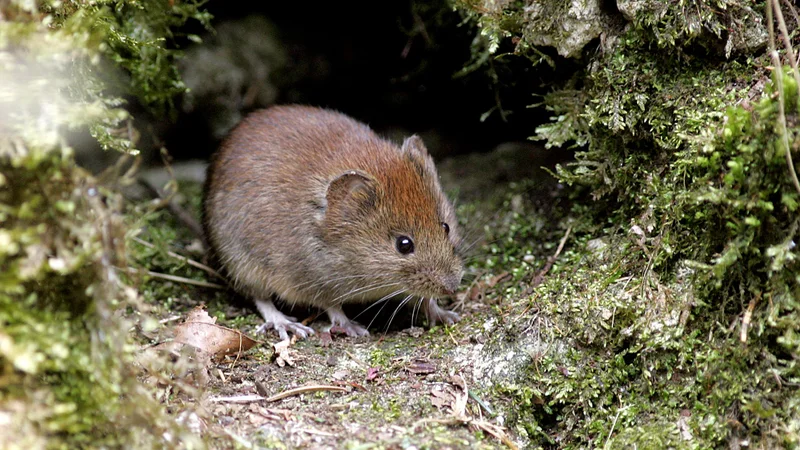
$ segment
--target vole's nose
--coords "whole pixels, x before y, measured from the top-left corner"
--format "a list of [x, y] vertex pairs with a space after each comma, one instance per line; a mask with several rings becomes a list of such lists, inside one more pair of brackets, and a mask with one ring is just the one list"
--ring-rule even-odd
[[454, 295], [459, 287], [461, 280], [461, 275], [447, 275], [442, 280], [443, 293], [447, 295]]

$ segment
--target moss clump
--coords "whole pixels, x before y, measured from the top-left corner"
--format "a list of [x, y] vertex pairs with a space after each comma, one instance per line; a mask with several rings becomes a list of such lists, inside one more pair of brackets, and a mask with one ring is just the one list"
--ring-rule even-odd
[[179, 437], [190, 446], [199, 444], [196, 437], [180, 431], [158, 403], [136, 378], [133, 347], [128, 331], [133, 324], [119, 317], [118, 310], [128, 308], [142, 309], [136, 291], [122, 283], [126, 266], [124, 246], [125, 230], [119, 210], [121, 198], [99, 185], [83, 171], [54, 154], [33, 166], [15, 167], [9, 164], [3, 167], [4, 188], [0, 197], [4, 224], [0, 236], [4, 243], [0, 263], [3, 275], [0, 290], [0, 360], [4, 367], [0, 381], [0, 411], [7, 419], [1, 433], [3, 446], [35, 446], [131, 445], [152, 448]]
[[[65, 131], [88, 128], [102, 147], [135, 153], [135, 134], [120, 96], [131, 92], [156, 110], [168, 108], [171, 95], [181, 89], [174, 63], [175, 52], [168, 49], [165, 40], [173, 37], [170, 30], [190, 18], [208, 20], [196, 2], [34, 2], [10, 1], [0, 6], [4, 19], [0, 24], [0, 105], [0, 448], [84, 447], [201, 447], [199, 437], [178, 425], [137, 376], [141, 370], [130, 331], [134, 325], [151, 330], [156, 324], [148, 318], [137, 291], [128, 282], [127, 227], [122, 218], [122, 199], [115, 189], [126, 180], [111, 176], [99, 181], [74, 164], [74, 150], [65, 143]], [[120, 70], [131, 79], [110, 89]]]
[[[617, 2], [626, 26], [610, 30], [596, 52], [583, 57], [584, 66], [568, 82], [545, 97], [545, 105], [556, 114], [551, 123], [538, 127], [536, 137], [551, 147], [579, 145], [575, 163], [558, 168], [557, 178], [577, 188], [577, 202], [571, 213], [575, 239], [543, 283], [512, 306], [537, 313], [523, 316], [511, 331], [536, 330], [536, 338], [551, 345], [548, 350], [531, 356], [531, 365], [519, 382], [498, 387], [519, 401], [518, 429], [540, 445], [553, 444], [569, 448], [608, 445], [615, 447], [706, 447], [750, 445], [767, 448], [797, 446], [798, 400], [797, 389], [797, 304], [800, 270], [795, 262], [798, 199], [787, 164], [786, 151], [796, 151], [798, 139], [797, 87], [785, 67], [766, 72], [764, 5], [754, 1], [700, 2], [687, 11], [680, 3]], [[524, 21], [512, 6], [502, 11], [517, 18], [501, 20], [467, 4], [494, 37], [526, 40]], [[789, 149], [785, 146], [779, 123], [779, 103], [785, 104]], [[523, 216], [513, 220], [519, 230], [537, 222]], [[502, 267], [531, 272], [517, 261], [508, 260]], [[779, 76], [785, 92], [781, 97], [775, 87]], [[553, 239], [552, 228], [537, 235]], [[518, 339], [534, 339], [528, 333]]]

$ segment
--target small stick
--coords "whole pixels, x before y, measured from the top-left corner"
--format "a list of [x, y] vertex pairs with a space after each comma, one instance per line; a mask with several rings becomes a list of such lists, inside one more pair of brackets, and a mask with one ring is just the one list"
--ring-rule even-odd
[[170, 322], [181, 319], [181, 316], [177, 315], [160, 320], [159, 323], [162, 324], [168, 323]]
[[242, 395], [240, 396], [230, 396], [210, 398], [209, 401], [214, 402], [239, 403], [247, 403], [264, 400], [266, 397], [261, 396], [257, 395]]
[[454, 345], [458, 346], [458, 342], [456, 341], [452, 335], [447, 329], [447, 327], [445, 327], [445, 332], [446, 334], [451, 340], [454, 344]]
[[414, 431], [422, 425], [429, 423], [444, 425], [457, 425], [461, 424], [468, 425], [473, 425], [490, 434], [501, 441], [508, 447], [513, 450], [517, 450], [518, 448], [502, 431], [501, 429], [496, 429], [496, 426], [487, 422], [475, 420], [467, 418], [457, 418], [453, 417], [448, 419], [435, 419], [429, 418], [419, 420], [412, 425], [411, 430]]
[[610, 439], [611, 439], [613, 432], [618, 420], [621, 413], [622, 412], [628, 409], [627, 405], [626, 407], [620, 408], [618, 410], [614, 420], [612, 424], [611, 430], [609, 432], [604, 448], [609, 448]]
[[[218, 272], [211, 268], [201, 263], [187, 257], [178, 254], [168, 250], [165, 252], [170, 256], [183, 261], [192, 266], [202, 270], [217, 278], [224, 280], [224, 278]], [[151, 249], [156, 248], [156, 246], [137, 237], [132, 237], [134, 241]]]
[[750, 301], [746, 311], [743, 316], [741, 329], [740, 334], [740, 341], [745, 344], [747, 343], [748, 329], [751, 322], [752, 314], [754, 310], [758, 298], [755, 298]]
[[[227, 287], [218, 284], [202, 281], [195, 280], [183, 277], [150, 271], [144, 271], [147, 275], [155, 278], [159, 278], [175, 282], [209, 288], [223, 290]], [[131, 267], [127, 269], [131, 273], [140, 273], [140, 271]]]
[[310, 429], [302, 429], [298, 431], [300, 431], [308, 434], [321, 436], [330, 437], [336, 437], [337, 435], [333, 433], [326, 432], [308, 428]]
[[345, 392], [348, 390], [343, 387], [327, 385], [316, 385], [312, 386], [304, 386], [292, 389], [276, 394], [265, 399], [268, 402], [275, 402], [289, 397], [311, 392], [326, 391]]
[[772, 0], [767, 6], [767, 19], [769, 23], [769, 52], [775, 68], [778, 72], [775, 77], [778, 93], [779, 114], [778, 119], [780, 136], [786, 153], [786, 159], [791, 179], [797, 192], [800, 193], [800, 180], [798, 180], [791, 153], [791, 148], [788, 141], [788, 136], [785, 112], [785, 102], [783, 82], [783, 74], [782, 65], [776, 49], [773, 19], [773, 9], [777, 17], [792, 68], [797, 85], [800, 86], [800, 79], [794, 59], [794, 54], [783, 17], [777, 0]]
[[363, 368], [370, 368], [367, 364], [360, 360], [355, 356], [351, 353], [349, 351], [345, 350], [344, 352], [356, 363]]
[[[161, 201], [161, 206], [165, 205], [175, 217], [189, 229], [195, 236], [201, 240], [205, 248], [209, 248], [201, 225], [194, 217], [194, 216], [179, 205], [171, 198], [174, 192], [167, 195], [166, 198], [162, 194], [161, 190], [152, 185], [144, 179], [139, 179], [139, 184], [149, 191], [153, 195]], [[171, 180], [175, 181], [174, 174]]]
[[550, 269], [562, 251], [569, 236], [571, 232], [571, 226], [570, 226], [561, 240], [554, 255], [548, 258], [547, 262], [544, 267], [534, 278], [532, 282], [532, 287], [538, 286], [542, 282], [544, 277]]
[[345, 392], [348, 390], [343, 387], [327, 385], [314, 385], [312, 386], [304, 386], [288, 390], [274, 395], [270, 397], [265, 397], [258, 395], [248, 395], [224, 397], [218, 397], [209, 399], [209, 401], [214, 402], [243, 403], [248, 403], [260, 401], [273, 402], [289, 397], [311, 392], [324, 391], [330, 391]]

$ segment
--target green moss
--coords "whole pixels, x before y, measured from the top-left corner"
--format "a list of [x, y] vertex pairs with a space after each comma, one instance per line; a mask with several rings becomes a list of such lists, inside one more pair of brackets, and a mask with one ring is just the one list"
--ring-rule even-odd
[[119, 268], [125, 268], [124, 229], [119, 210], [121, 198], [97, 183], [83, 171], [57, 155], [40, 161], [35, 169], [2, 165], [5, 187], [0, 193], [0, 207], [4, 213], [3, 232], [15, 245], [5, 245], [0, 261], [4, 276], [0, 293], [0, 361], [3, 367], [0, 379], [0, 407], [4, 413], [13, 415], [14, 430], [4, 430], [4, 440], [46, 440], [53, 446], [106, 445], [117, 446], [124, 442], [138, 442], [146, 447], [163, 443], [165, 431], [186, 439], [190, 446], [199, 444], [194, 436], [185, 436], [165, 414], [162, 407], [138, 382], [134, 365], [134, 348], [127, 331], [132, 324], [113, 313], [120, 308], [141, 307], [136, 291], [122, 283]]
[[[521, 340], [538, 338], [546, 350], [532, 354], [529, 367], [519, 383], [497, 385], [498, 392], [515, 398], [520, 409], [513, 421], [535, 444], [574, 448], [592, 447], [705, 448], [744, 444], [769, 448], [797, 445], [798, 397], [789, 380], [797, 380], [797, 306], [800, 272], [795, 262], [798, 194], [793, 185], [778, 122], [778, 102], [785, 102], [790, 146], [796, 147], [799, 135], [796, 84], [785, 68], [767, 76], [760, 2], [700, 2], [690, 8], [680, 3], [617, 2], [629, 26], [606, 36], [606, 40], [564, 86], [545, 96], [544, 103], [555, 116], [535, 131], [548, 147], [577, 146], [576, 162], [558, 168], [556, 177], [573, 187], [571, 213], [538, 229], [540, 209], [523, 206], [505, 216], [507, 221], [492, 229], [485, 267], [515, 274], [505, 295], [518, 299], [502, 311], [520, 319], [509, 327], [509, 334], [522, 333]], [[569, 224], [574, 235], [540, 287], [525, 288], [546, 252], [540, 242], [555, 243]], [[521, 37], [537, 23], [504, 27], [491, 7], [484, 11], [466, 4], [496, 38]], [[503, 14], [520, 15], [520, 4], [506, 4]], [[779, 98], [774, 81], [779, 75], [786, 89]], [[527, 267], [520, 261], [530, 250], [535, 264]]]
[[[167, 48], [165, 39], [173, 37], [170, 30], [192, 17], [206, 20], [197, 3], [149, 2], [146, 11], [137, 2], [9, 2], [0, 5], [0, 72], [4, 95], [0, 95], [0, 417], [0, 446], [69, 448], [91, 446], [147, 448], [174, 446], [177, 439], [190, 449], [204, 446], [199, 437], [182, 428], [139, 377], [150, 363], [141, 359], [131, 329], [152, 330], [154, 322], [129, 278], [127, 249], [128, 225], [123, 217], [123, 200], [117, 189], [128, 180], [110, 173], [99, 181], [74, 164], [73, 149], [66, 145], [65, 132], [88, 128], [103, 147], [135, 153], [136, 131], [129, 127], [130, 116], [122, 107], [121, 96], [132, 93], [155, 110], [165, 107], [180, 87], [173, 64], [177, 53]], [[133, 78], [130, 86], [118, 82], [119, 69]]]

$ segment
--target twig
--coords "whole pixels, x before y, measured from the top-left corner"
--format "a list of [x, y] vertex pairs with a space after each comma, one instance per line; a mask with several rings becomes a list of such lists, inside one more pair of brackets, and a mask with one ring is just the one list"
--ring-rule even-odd
[[792, 14], [797, 24], [798, 28], [800, 28], [800, 15], [799, 17], [797, 11], [789, 0], [783, 0], [789, 10]]
[[455, 418], [441, 419], [435, 419], [429, 418], [425, 419], [421, 419], [414, 423], [411, 428], [412, 432], [414, 431], [422, 425], [429, 423], [444, 425], [472, 425], [502, 441], [506, 446], [513, 450], [518, 450], [518, 448], [502, 431], [499, 427], [488, 422], [465, 418]]
[[[144, 271], [145, 274], [152, 277], [180, 283], [215, 289], [223, 290], [227, 289], [225, 286], [213, 283], [191, 279], [183, 277], [155, 272], [147, 270], [149, 271]], [[128, 272], [133, 273], [140, 273], [140, 271], [132, 267], [128, 267]]]
[[298, 431], [313, 435], [328, 437], [334, 437], [338, 436], [336, 434], [308, 428], [309, 429], [302, 429], [298, 430]]
[[256, 395], [229, 396], [227, 397], [217, 397], [209, 399], [209, 401], [214, 402], [239, 403], [249, 403], [261, 401], [274, 402], [285, 398], [310, 392], [325, 391], [347, 392], [347, 389], [343, 387], [327, 385], [314, 385], [312, 386], [304, 386], [292, 389], [267, 397]]
[[778, 89], [779, 96], [778, 100], [779, 112], [778, 122], [780, 126], [780, 135], [785, 151], [786, 159], [792, 181], [797, 192], [800, 194], [800, 181], [798, 179], [791, 155], [791, 147], [789, 146], [785, 112], [785, 103], [782, 65], [776, 49], [775, 40], [775, 35], [773, 19], [773, 9], [779, 23], [790, 61], [794, 74], [797, 85], [800, 86], [800, 79], [794, 59], [794, 53], [788, 35], [785, 22], [777, 0], [771, 0], [767, 8], [767, 20], [769, 24], [769, 39], [770, 55], [776, 70], [775, 78]]
[[451, 340], [454, 344], [454, 345], [458, 346], [458, 343], [447, 328], [446, 326], [445, 328], [445, 332], [446, 334]]
[[[185, 262], [190, 265], [197, 268], [202, 270], [219, 279], [224, 280], [223, 276], [213, 269], [203, 264], [192, 259], [178, 254], [168, 250], [166, 252], [168, 255]], [[131, 238], [136, 242], [149, 248], [154, 249], [156, 248], [156, 246], [137, 237]]]
[[164, 324], [181, 319], [181, 316], [177, 315], [176, 315], [160, 320], [159, 321], [160, 324]]
[[604, 446], [604, 449], [609, 448], [609, 444], [619, 417], [622, 412], [628, 409], [629, 406], [626, 406], [626, 407], [618, 409], [617, 413], [614, 420], [612, 424], [611, 430], [609, 432], [606, 442]]
[[[201, 240], [205, 248], [209, 248], [203, 229], [199, 222], [195, 219], [193, 215], [176, 203], [172, 198], [174, 192], [169, 194], [165, 197], [161, 190], [153, 186], [145, 180], [139, 179], [139, 184], [149, 191], [153, 195], [161, 201], [179, 221], [185, 225], [195, 236]], [[175, 181], [173, 174], [172, 181]]]
[[344, 352], [356, 363], [363, 368], [369, 368], [369, 365], [365, 363], [359, 359], [351, 353], [349, 351], [345, 350]]
[[[794, 49], [790, 37], [778, 0], [773, 0], [776, 16], [786, 50], [790, 65], [793, 70], [793, 76], [797, 86], [800, 86], [800, 73], [798, 73], [797, 59], [795, 57]], [[798, 91], [798, 100], [800, 103], [800, 91]], [[794, 10], [792, 7], [792, 11], [794, 14]], [[795, 17], [797, 19], [796, 14]]]
[[740, 333], [740, 341], [745, 344], [747, 343], [747, 339], [749, 326], [751, 322], [752, 314], [754, 310], [756, 304], [760, 297], [760, 294], [755, 298], [751, 299], [742, 319], [742, 325]]
[[543, 281], [544, 277], [550, 269], [562, 251], [569, 236], [571, 232], [571, 225], [567, 230], [565, 234], [562, 238], [558, 246], [556, 251], [547, 261], [544, 268], [540, 272], [536, 274], [531, 284], [534, 287], [539, 285]]
[[304, 386], [288, 390], [274, 395], [265, 399], [268, 402], [274, 402], [285, 398], [310, 392], [325, 391], [347, 392], [346, 388], [338, 386], [324, 385], [315, 385], [311, 386]]
[[210, 402], [240, 403], [249, 403], [266, 399], [267, 398], [259, 395], [243, 395], [239, 396], [235, 396], [215, 397], [209, 399]]

